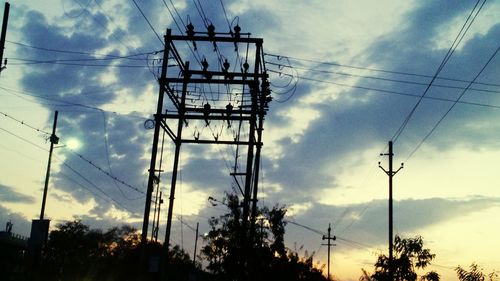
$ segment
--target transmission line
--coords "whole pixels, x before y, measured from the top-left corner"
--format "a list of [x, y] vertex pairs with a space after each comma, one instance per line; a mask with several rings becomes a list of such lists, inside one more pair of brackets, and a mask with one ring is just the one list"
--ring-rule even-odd
[[469, 85], [462, 92], [459, 96], [445, 113], [436, 123], [433, 127], [418, 144], [412, 151], [407, 158], [405, 162], [410, 158], [413, 156], [413, 155], [436, 129], [456, 105], [465, 94], [467, 91], [469, 86], [471, 86], [473, 82], [474, 81], [479, 77], [486, 68], [496, 55], [500, 49], [500, 47], [498, 47], [495, 52], [491, 55], [487, 62], [485, 63], [481, 69], [476, 75]]
[[[402, 92], [381, 89], [370, 87], [361, 86], [342, 83], [331, 81], [322, 80], [318, 79], [301, 76], [297, 76], [297, 78], [304, 80], [329, 84], [345, 87], [378, 92], [405, 96], [416, 97], [420, 98], [421, 96], [417, 94], [406, 93]], [[481, 103], [472, 102], [464, 101], [458, 101], [458, 103], [479, 106], [493, 108], [500, 108], [500, 106]], [[455, 100], [451, 99], [428, 96], [423, 97], [426, 99], [441, 101], [451, 102], [455, 102]], [[268, 68], [268, 72], [291, 76], [290, 74], [285, 73], [269, 69]]]
[[396, 132], [391, 139], [395, 143], [399, 137], [405, 129], [416, 110], [428, 92], [434, 82], [451, 57], [470, 27], [486, 1], [484, 0], [482, 5], [480, 6], [475, 15], [469, 23], [470, 16], [471, 17], [480, 1], [478, 0], [463, 25], [442, 61], [431, 80], [423, 93], [417, 102], [402, 123]]
[[154, 33], [160, 42], [164, 45], [164, 42], [163, 41], [152, 25], [151, 23], [142, 10], [135, 0], [132, 0], [136, 7], [139, 11], [144, 19], [145, 19], [148, 24], [150, 28]]

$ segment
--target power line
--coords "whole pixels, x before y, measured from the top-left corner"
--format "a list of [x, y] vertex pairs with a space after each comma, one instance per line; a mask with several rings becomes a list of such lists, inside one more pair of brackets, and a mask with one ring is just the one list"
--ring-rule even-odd
[[[485, 0], [476, 13], [476, 17], [475, 15], [465, 30], [464, 29], [468, 22], [471, 16], [474, 12], [480, 0], [478, 0], [466, 20], [449, 49], [442, 61], [431, 80], [423, 93], [417, 102], [411, 110], [398, 129], [391, 139], [395, 143], [399, 137], [404, 131], [416, 110], [430, 89], [433, 83], [436, 79], [449, 60], [469, 29], [478, 14], [486, 1]], [[463, 30], [463, 35], [461, 34]], [[458, 38], [461, 38], [457, 41], [457, 40]]]
[[22, 125], [23, 125], [36, 131], [42, 133], [46, 135], [51, 135], [51, 133], [47, 132], [30, 125], [27, 123], [21, 120], [15, 118], [3, 112], [0, 112], [1, 115], [3, 115], [8, 118], [17, 122]]
[[[33, 97], [47, 100], [61, 103], [70, 106], [80, 107], [101, 112], [111, 113], [117, 115], [121, 115], [128, 116], [144, 120], [148, 118], [144, 116], [133, 115], [129, 114], [125, 114], [113, 111], [109, 111], [101, 109], [101, 108], [89, 105], [67, 101], [55, 98], [43, 96], [41, 95], [37, 95], [34, 93], [28, 91], [8, 88], [0, 86], [0, 89], [3, 90], [8, 93], [13, 95], [18, 96], [16, 93], [23, 95], [29, 96]], [[62, 106], [64, 105], [58, 104], [55, 106]]]
[[72, 172], [76, 174], [85, 181], [105, 195], [107, 197], [113, 201], [117, 206], [119, 206], [124, 209], [131, 213], [133, 213], [135, 212], [129, 209], [112, 197], [101, 188], [91, 181], [90, 180], [75, 169], [65, 162], [62, 162], [62, 164], [72, 171]]
[[[153, 51], [133, 54], [121, 56], [108, 54], [98, 53], [79, 51], [75, 51], [59, 49], [50, 48], [32, 45], [21, 42], [12, 41], [6, 40], [6, 42], [16, 45], [24, 47], [48, 52], [54, 52], [59, 53], [74, 54], [92, 56], [96, 57], [97, 56], [104, 57], [110, 59], [121, 59], [140, 60], [132, 57], [134, 57], [143, 55], [156, 53], [163, 52], [163, 50]], [[12, 57], [8, 59], [13, 59]]]
[[[395, 91], [362, 86], [348, 84], [330, 81], [323, 80], [312, 78], [301, 76], [297, 76], [297, 78], [304, 80], [329, 84], [345, 87], [378, 92], [405, 96], [416, 97], [421, 97], [420, 95], [414, 94]], [[500, 106], [481, 103], [462, 101], [458, 101], [458, 103], [479, 106], [493, 108], [500, 108]], [[441, 101], [451, 102], [455, 102], [455, 100], [444, 98], [435, 97], [429, 96], [424, 96], [425, 99]], [[268, 72], [292, 76], [289, 74], [285, 73], [268, 69]]]
[[30, 141], [25, 138], [18, 135], [8, 130], [1, 127], [0, 126], [0, 130], [1, 130], [19, 139], [23, 140], [23, 141], [28, 143], [44, 151], [48, 152], [48, 150], [42, 147], [41, 146]]
[[220, 3], [222, 7], [223, 12], [229, 28], [229, 32], [232, 33], [231, 22], [230, 24], [229, 20], [224, 4], [222, 0], [220, 0]]
[[[162, 1], [164, 4], [164, 5], [168, 11], [174, 22], [177, 27], [182, 34], [182, 29], [180, 27], [171, 10], [168, 6], [166, 2], [164, 1], [166, 0], [162, 0]], [[173, 3], [172, 4], [173, 6]], [[174, 7], [175, 9], [175, 6]]]
[[132, 0], [136, 7], [139, 11], [148, 24], [150, 28], [154, 33], [160, 42], [161, 42], [163, 46], [165, 44], [154, 28], [151, 23], [142, 10], [136, 2], [135, 0]]
[[11, 63], [8, 65], [32, 65], [45, 64], [60, 65], [84, 67], [101, 67], [122, 68], [148, 68], [148, 66], [146, 65], [129, 65], [117, 64], [119, 65], [111, 64], [90, 64], [76, 63], [57, 61], [40, 61], [36, 60], [18, 59], [13, 59], [15, 60], [24, 61], [26, 62], [18, 63]]
[[[119, 206], [131, 213], [135, 213], [132, 211], [113, 198], [99, 187], [84, 176], [75, 169], [73, 168], [68, 164], [64, 162], [62, 162], [62, 164], [69, 168], [69, 169], [75, 173], [87, 182], [100, 191], [114, 202]], [[48, 150], [44, 148], [39, 145], [32, 142], [12, 132], [1, 127], [0, 126], [0, 130], [1, 130], [9, 134], [26, 142], [44, 151], [48, 152]]]
[[[88, 159], [82, 155], [71, 149], [68, 150], [77, 156], [81, 159], [89, 164], [107, 176], [127, 187], [139, 193], [144, 194], [146, 193], [143, 191], [131, 185], [111, 174], [111, 173], [104, 170], [93, 162]], [[49, 135], [52, 133], [45, 132], [33, 126], [32, 126], [25, 122], [17, 119], [3, 112], [0, 112], [0, 114], [13, 120], [24, 126], [26, 126], [31, 129], [45, 134]], [[33, 145], [38, 146], [32, 142], [17, 135], [9, 131], [2, 128], [0, 128], [1, 129], [6, 132], [19, 138]], [[59, 142], [63, 145], [64, 145], [64, 142]], [[46, 150], [44, 148], [40, 147], [39, 148]]]
[[[326, 233], [324, 232], [311, 227], [297, 222], [295, 221], [288, 220], [284, 220], [284, 222], [290, 223], [308, 230], [322, 236], [326, 235]], [[355, 245], [359, 248], [362, 248], [370, 250], [371, 249], [377, 249], [363, 243], [348, 239], [340, 237], [337, 236], [337, 239], [342, 241], [348, 243]], [[380, 251], [380, 249], [378, 249], [376, 250]]]
[[[418, 144], [410, 154], [407, 158], [405, 162], [410, 158], [413, 156], [413, 155], [436, 129], [455, 106], [465, 94], [469, 88], [465, 88], [459, 96], [445, 113], [425, 136]], [[499, 46], [493, 54], [492, 54], [488, 60], [474, 78], [468, 86], [468, 87], [473, 84], [471, 83], [476, 80], [482, 73], [497, 54], [500, 49], [500, 47]]]
[[81, 159], [89, 164], [95, 168], [102, 173], [114, 180], [131, 189], [141, 194], [145, 194], [145, 192], [131, 185], [120, 179], [108, 172], [103, 169], [82, 155], [72, 150], [70, 150], [70, 151]]
[[[266, 63], [271, 65], [278, 66], [279, 69], [284, 68], [290, 68], [309, 71], [311, 72], [315, 72], [332, 74], [344, 76], [361, 78], [368, 79], [379, 80], [383, 81], [400, 83], [418, 85], [428, 85], [428, 83], [424, 83], [420, 82], [405, 80], [393, 79], [374, 76], [359, 75], [355, 74], [325, 70], [293, 66], [290, 66], [266, 61]], [[431, 86], [436, 87], [456, 89], [464, 89], [465, 87], [446, 85], [438, 84], [434, 84]], [[496, 93], [500, 93], [500, 91], [489, 90], [485, 89], [473, 88], [468, 89], [471, 90], [483, 92]]]
[[[264, 53], [265, 56], [270, 56], [275, 57], [280, 60], [284, 58], [292, 60], [301, 61], [311, 62], [323, 65], [328, 65], [348, 68], [361, 70], [365, 70], [384, 73], [400, 75], [409, 76], [421, 77], [426, 78], [431, 78], [434, 76], [422, 74], [407, 72], [387, 70], [383, 69], [373, 68], [362, 66], [354, 66], [350, 65], [331, 62], [327, 62], [319, 60], [300, 58], [289, 56], [268, 53]], [[448, 81], [469, 83], [470, 81], [454, 78], [437, 76], [436, 80], [444, 80]], [[475, 82], [474, 84], [480, 85], [500, 87], [500, 84], [487, 83], [481, 82]]]

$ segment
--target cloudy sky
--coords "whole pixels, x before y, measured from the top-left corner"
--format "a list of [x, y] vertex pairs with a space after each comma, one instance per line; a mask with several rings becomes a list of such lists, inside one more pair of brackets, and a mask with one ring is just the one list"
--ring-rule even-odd
[[[208, 1], [154, 0], [146, 1], [56, 0], [38, 1], [12, 0], [4, 56], [9, 62], [0, 77], [0, 224], [13, 220], [15, 233], [29, 235], [30, 220], [39, 216], [49, 148], [48, 135], [52, 128], [54, 111], [59, 110], [57, 133], [62, 145], [54, 150], [46, 212], [52, 227], [65, 220], [77, 218], [95, 227], [106, 228], [123, 223], [141, 226], [153, 131], [145, 129], [144, 123], [156, 110], [158, 85], [155, 79], [163, 46], [159, 39], [169, 27], [178, 35], [188, 21], [201, 31], [209, 21], [222, 33], [238, 24], [242, 30], [264, 40], [265, 62], [270, 75], [274, 99], [264, 125], [260, 203], [269, 206], [280, 204], [288, 207], [288, 220], [325, 233], [330, 222], [338, 239], [332, 253], [332, 273], [342, 280], [357, 280], [363, 267], [370, 271], [377, 255], [387, 251], [387, 175], [378, 168], [378, 161], [387, 169], [387, 157], [378, 156], [386, 152], [388, 140], [394, 140], [395, 166], [406, 163], [394, 178], [394, 232], [405, 237], [423, 236], [425, 243], [437, 256], [433, 267], [447, 280], [456, 280], [452, 267], [477, 263], [488, 272], [500, 268], [500, 259], [493, 249], [499, 249], [500, 177], [496, 167], [500, 154], [500, 127], [496, 122], [500, 117], [500, 58], [497, 54], [500, 42], [500, 4], [496, 1], [326, 1], [266, 0]], [[200, 222], [201, 232], [208, 231], [207, 218], [224, 212], [223, 206], [212, 206], [206, 199], [210, 196], [220, 199], [235, 186], [226, 167], [234, 162], [234, 150], [228, 147], [185, 145], [183, 151], [174, 213], [185, 221], [174, 220], [172, 240], [192, 252], [194, 234], [191, 228]], [[326, 250], [319, 234], [290, 222], [287, 227], [287, 242], [291, 249], [314, 251], [316, 260], [326, 264]], [[173, 145], [166, 140], [163, 166], [164, 172], [163, 192], [167, 193], [173, 153]], [[164, 217], [159, 237], [164, 237]]]

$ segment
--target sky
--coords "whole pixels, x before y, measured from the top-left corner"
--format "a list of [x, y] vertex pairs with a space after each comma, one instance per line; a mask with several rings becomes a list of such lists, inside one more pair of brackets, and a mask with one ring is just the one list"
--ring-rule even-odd
[[[500, 131], [496, 121], [500, 116], [500, 59], [498, 53], [500, 34], [500, 3], [496, 1], [328, 1], [264, 0], [206, 1], [154, 0], [146, 1], [56, 0], [38, 1], [16, 0], [11, 5], [4, 55], [8, 62], [0, 77], [0, 225], [12, 220], [14, 233], [29, 236], [30, 221], [39, 217], [48, 156], [49, 140], [55, 109], [59, 112], [57, 131], [61, 143], [54, 149], [46, 211], [52, 227], [67, 220], [79, 219], [93, 227], [105, 229], [125, 223], [141, 228], [153, 133], [143, 125], [156, 111], [158, 88], [156, 78], [163, 45], [160, 39], [169, 27], [174, 35], [184, 31], [183, 23], [192, 22], [197, 30], [204, 30], [204, 22], [212, 23], [218, 32], [226, 32], [237, 24], [254, 38], [262, 38], [273, 98], [264, 124], [259, 204], [271, 207], [277, 204], [288, 207], [286, 234], [287, 247], [302, 254], [314, 252], [314, 260], [325, 265], [327, 252], [320, 235], [310, 229], [325, 233], [330, 222], [337, 239], [331, 258], [331, 271], [338, 280], [358, 280], [362, 268], [372, 272], [378, 254], [387, 252], [388, 177], [378, 166], [387, 167], [388, 141], [393, 140], [395, 168], [404, 162], [404, 168], [394, 176], [394, 233], [406, 237], [423, 236], [424, 244], [437, 256], [428, 270], [435, 270], [446, 280], [457, 280], [453, 268], [478, 263], [487, 273], [500, 269], [500, 259], [494, 249], [500, 249], [500, 199], [497, 161], [500, 157]], [[234, 162], [234, 150], [225, 146], [185, 145], [182, 149], [179, 179], [174, 210], [172, 241], [192, 253], [195, 235], [192, 228], [199, 222], [201, 232], [209, 231], [208, 218], [224, 213], [224, 206], [209, 204], [209, 195], [220, 200], [235, 187], [227, 166]], [[173, 144], [165, 141], [163, 194], [168, 192], [173, 159]], [[159, 238], [163, 238], [166, 218], [163, 205]], [[214, 55], [207, 49], [206, 57]]]

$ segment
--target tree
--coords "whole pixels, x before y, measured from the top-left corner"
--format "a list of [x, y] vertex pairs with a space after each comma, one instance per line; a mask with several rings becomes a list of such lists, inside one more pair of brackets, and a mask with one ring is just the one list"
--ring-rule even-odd
[[238, 196], [231, 194], [227, 194], [223, 202], [229, 212], [217, 218], [212, 217], [209, 221], [211, 228], [206, 238], [206, 244], [201, 251], [202, 255], [208, 263], [207, 269], [211, 272], [214, 280], [285, 280], [289, 281], [298, 280], [326, 280], [321, 271], [313, 266], [313, 255], [302, 257], [285, 247], [284, 238], [286, 222], [284, 220], [286, 209], [277, 205], [270, 210], [266, 208], [257, 209], [257, 220], [246, 226], [242, 219], [241, 205]]
[[469, 271], [465, 269], [460, 266], [456, 267], [455, 270], [460, 281], [485, 281], [488, 276], [488, 280], [492, 281], [499, 280], [499, 275], [495, 272], [490, 273], [487, 277], [484, 273], [483, 273], [481, 268], [476, 264], [472, 263], [469, 268], [470, 271]]
[[[413, 281], [417, 280], [416, 269], [425, 269], [435, 257], [435, 255], [430, 253], [430, 249], [423, 249], [423, 239], [419, 236], [412, 238], [403, 239], [396, 235], [393, 247], [394, 253], [393, 262], [394, 278], [391, 278], [389, 272], [389, 258], [383, 254], [379, 256], [375, 265], [375, 272], [371, 277], [376, 280], [380, 281], [391, 280], [398, 280]], [[439, 280], [439, 275], [435, 272], [431, 271], [421, 277], [421, 280], [427, 280], [434, 281]]]

